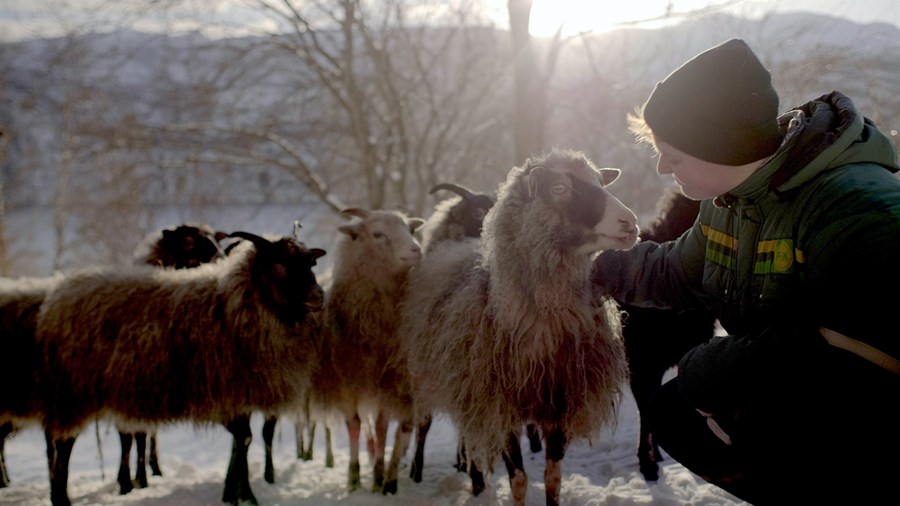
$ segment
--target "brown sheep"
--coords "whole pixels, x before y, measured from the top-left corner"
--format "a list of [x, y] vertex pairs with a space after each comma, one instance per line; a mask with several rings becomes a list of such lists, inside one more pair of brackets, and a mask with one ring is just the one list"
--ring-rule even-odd
[[[135, 249], [133, 256], [134, 263], [140, 265], [149, 265], [163, 268], [180, 269], [196, 267], [223, 257], [219, 243], [226, 235], [224, 232], [214, 231], [209, 225], [196, 223], [187, 223], [176, 226], [164, 228], [149, 234]], [[120, 464], [117, 476], [121, 494], [126, 494], [132, 490], [136, 481], [139, 488], [146, 488], [148, 484], [146, 466], [148, 463], [154, 476], [162, 476], [159, 460], [156, 432], [153, 427], [119, 427], [121, 453]], [[135, 479], [131, 480], [130, 465], [130, 451], [133, 441], [136, 448], [136, 464]], [[147, 453], [149, 442], [149, 460]]]
[[223, 423], [236, 440], [225, 482], [223, 502], [236, 504], [240, 501], [256, 502], [248, 479], [247, 450], [251, 438], [249, 422], [251, 412], [285, 410], [308, 390], [311, 373], [317, 365], [304, 347], [319, 335], [309, 316], [323, 306], [323, 293], [311, 269], [325, 252], [286, 237], [274, 242], [245, 232], [236, 232], [230, 235], [249, 240], [223, 261], [183, 270], [164, 270], [148, 267], [125, 269], [93, 268], [71, 274], [48, 295], [38, 315], [36, 340], [44, 360], [39, 373], [39, 394], [44, 403], [44, 427], [47, 434], [51, 501], [54, 506], [70, 506], [67, 490], [69, 456], [78, 433], [91, 421], [104, 416], [146, 424], [190, 421], [198, 424]]
[[593, 297], [590, 280], [593, 253], [603, 249], [628, 249], [637, 241], [636, 217], [604, 188], [619, 175], [618, 169], [598, 169], [581, 153], [557, 148], [545, 156], [530, 158], [523, 167], [513, 167], [498, 193], [498, 200], [485, 219], [481, 241], [449, 243], [434, 251], [411, 273], [401, 328], [417, 400], [436, 410], [449, 414], [464, 441], [473, 474], [473, 493], [478, 494], [483, 483], [476, 479], [478, 468], [488, 468], [494, 455], [501, 453], [508, 469], [514, 504], [524, 505], [527, 484], [518, 437], [523, 424], [535, 423], [543, 435], [546, 455], [545, 482], [547, 504], [558, 504], [562, 461], [569, 440], [596, 437], [603, 426], [614, 422], [622, 388], [627, 379], [627, 366], [621, 337], [620, 316], [615, 301]]

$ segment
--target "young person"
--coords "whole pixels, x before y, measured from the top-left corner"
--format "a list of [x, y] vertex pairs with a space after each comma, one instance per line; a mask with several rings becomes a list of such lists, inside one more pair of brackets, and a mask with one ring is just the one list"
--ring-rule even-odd
[[744, 41], [732, 38], [699, 54], [659, 81], [638, 115], [630, 118], [633, 133], [656, 148], [659, 174], [671, 174], [686, 196], [703, 201], [695, 225], [677, 240], [660, 244], [646, 241], [627, 251], [601, 252], [594, 265], [594, 281], [599, 291], [636, 306], [678, 308], [701, 307], [714, 311], [727, 334], [689, 351], [678, 364], [678, 375], [655, 393], [649, 416], [654, 438], [669, 455], [708, 481], [749, 502], [761, 504], [886, 504], [896, 502], [895, 479], [900, 478], [900, 306], [892, 291], [900, 285], [900, 183], [896, 146], [842, 94], [834, 91], [781, 114], [771, 76]]

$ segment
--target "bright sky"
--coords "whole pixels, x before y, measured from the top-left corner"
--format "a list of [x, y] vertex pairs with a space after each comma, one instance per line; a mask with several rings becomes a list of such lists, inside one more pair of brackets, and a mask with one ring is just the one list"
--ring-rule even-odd
[[[636, 21], [654, 19], [665, 15], [668, 8], [673, 15], [708, 8], [718, 8], [748, 17], [757, 17], [774, 10], [785, 11], [815, 11], [852, 19], [859, 22], [888, 22], [900, 26], [900, 3], [895, 0], [534, 0], [532, 9], [530, 31], [534, 36], [552, 36], [562, 24], [564, 34], [571, 35], [586, 31], [602, 32], [621, 27]], [[506, 0], [488, 0], [492, 6], [491, 11], [502, 24], [506, 22]], [[638, 26], [649, 28], [661, 26], [658, 20], [656, 23], [644, 23]]]
[[[586, 31], [601, 32], [625, 26], [658, 27], [660, 22], [635, 25], [634, 22], [659, 18], [669, 11], [678, 22], [678, 14], [710, 8], [723, 10], [747, 17], [757, 17], [773, 11], [812, 11], [848, 18], [858, 22], [887, 22], [900, 26], [900, 1], [894, 0], [533, 0], [530, 31], [537, 36], [551, 36], [562, 25], [564, 34], [571, 35]], [[260, 22], [259, 12], [247, 8], [249, 0], [178, 0], [167, 14], [152, 14], [140, 9], [141, 2], [121, 2], [117, 0], [0, 0], [0, 41], [14, 40], [22, 37], [55, 36], [88, 20], [99, 29], [115, 25], [118, 13], [127, 12], [134, 29], [151, 30], [162, 27], [171, 30], [196, 28], [197, 23], [212, 19], [227, 20], [231, 26]], [[507, 0], [453, 0], [473, 4], [481, 1], [488, 14], [498, 26], [507, 26]]]

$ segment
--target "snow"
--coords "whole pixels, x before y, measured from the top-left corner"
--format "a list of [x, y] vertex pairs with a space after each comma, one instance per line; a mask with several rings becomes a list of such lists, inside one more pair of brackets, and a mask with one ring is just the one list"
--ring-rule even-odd
[[[296, 459], [294, 426], [286, 417], [278, 421], [273, 447], [276, 476], [274, 485], [263, 481], [264, 448], [261, 435], [262, 415], [252, 417], [253, 438], [249, 454], [251, 488], [262, 506], [396, 505], [407, 506], [479, 506], [512, 504], [508, 480], [502, 461], [495, 462], [495, 472], [487, 477], [488, 489], [473, 498], [468, 476], [455, 470], [456, 434], [450, 422], [439, 415], [428, 434], [422, 483], [415, 483], [408, 477], [413, 448], [408, 451], [401, 465], [398, 494], [385, 496], [371, 492], [371, 468], [363, 444], [361, 452], [362, 488], [349, 494], [346, 487], [349, 457], [346, 428], [341, 424], [334, 428], [335, 468], [325, 468], [323, 428], [317, 429], [313, 461]], [[116, 480], [120, 451], [116, 429], [101, 422], [86, 429], [76, 442], [70, 464], [69, 494], [75, 506], [98, 505], [186, 506], [219, 505], [231, 447], [231, 436], [222, 426], [179, 424], [162, 428], [158, 435], [159, 455], [163, 476], [149, 476], [150, 486], [120, 497]], [[660, 480], [648, 485], [639, 473], [636, 450], [639, 417], [633, 399], [626, 387], [616, 426], [592, 445], [587, 442], [572, 442], [563, 461], [561, 506], [692, 505], [726, 506], [747, 504], [693, 474], [667, 456], [661, 464]], [[6, 455], [11, 484], [0, 491], [0, 506], [44, 506], [49, 504], [49, 486], [44, 439], [41, 431], [33, 426], [7, 439]], [[545, 505], [543, 485], [544, 452], [532, 454], [523, 434], [522, 445], [529, 482], [526, 505]], [[394, 427], [390, 425], [388, 456]]]

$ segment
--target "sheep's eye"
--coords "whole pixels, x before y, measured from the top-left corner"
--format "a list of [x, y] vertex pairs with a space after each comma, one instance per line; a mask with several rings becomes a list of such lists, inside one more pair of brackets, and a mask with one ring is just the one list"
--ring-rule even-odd
[[386, 236], [385, 235], [383, 232], [377, 231], [372, 233], [373, 237], [377, 239], [380, 239]]
[[566, 185], [562, 183], [558, 183], [553, 185], [552, 189], [552, 193], [556, 195], [560, 195], [565, 193], [567, 190]]

